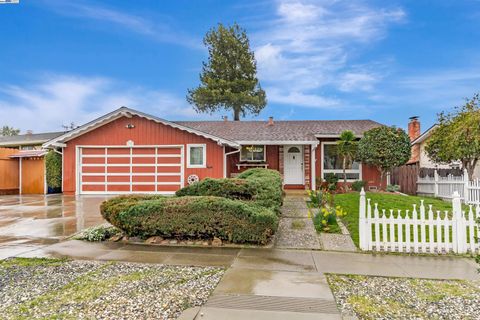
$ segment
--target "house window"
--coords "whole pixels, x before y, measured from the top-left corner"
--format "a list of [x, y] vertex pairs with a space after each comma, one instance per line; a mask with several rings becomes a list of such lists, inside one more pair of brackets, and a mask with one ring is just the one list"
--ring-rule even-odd
[[240, 160], [243, 161], [260, 162], [265, 161], [265, 146], [263, 145], [249, 145], [245, 146], [242, 146]]
[[205, 168], [206, 166], [206, 145], [204, 144], [188, 144], [187, 147], [187, 167], [190, 168]]
[[[322, 156], [323, 156], [322, 167], [322, 176], [325, 180], [326, 175], [332, 173], [336, 175], [339, 179], [343, 179], [343, 159], [338, 155], [337, 150], [337, 146], [335, 142], [329, 143], [323, 143]], [[360, 162], [354, 161], [346, 164], [346, 172], [347, 180], [352, 181], [361, 179]]]

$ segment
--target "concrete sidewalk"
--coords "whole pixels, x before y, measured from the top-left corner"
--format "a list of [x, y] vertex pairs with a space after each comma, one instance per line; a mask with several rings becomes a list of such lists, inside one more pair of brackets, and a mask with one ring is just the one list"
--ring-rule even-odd
[[133, 262], [228, 267], [259, 270], [275, 271], [355, 274], [381, 276], [412, 277], [439, 279], [454, 279], [479, 280], [480, 276], [477, 271], [477, 266], [473, 259], [449, 256], [414, 256], [386, 254], [375, 254], [302, 250], [236, 248], [169, 247], [146, 245], [140, 245], [109, 242], [101, 243], [92, 243], [75, 240], [71, 240], [52, 244], [44, 243], [38, 246], [20, 244], [17, 250], [13, 244], [10, 253], [3, 252], [2, 259], [10, 256], [29, 257], [66, 257], [76, 259], [111, 260]]
[[124, 261], [128, 262], [207, 266], [218, 266], [228, 268], [223, 278], [204, 307], [187, 310], [181, 319], [289, 319], [309, 320], [314, 319], [342, 319], [326, 279], [325, 273], [358, 274], [365, 275], [446, 279], [480, 280], [475, 262], [471, 259], [456, 257], [431, 257], [396, 255], [379, 255], [339, 252], [327, 252], [306, 250], [181, 247], [167, 247], [147, 245], [137, 245], [111, 242], [94, 243], [72, 240], [52, 244], [30, 245], [19, 242], [17, 250], [3, 251], [3, 259], [7, 256], [30, 257], [64, 257], [77, 259]]

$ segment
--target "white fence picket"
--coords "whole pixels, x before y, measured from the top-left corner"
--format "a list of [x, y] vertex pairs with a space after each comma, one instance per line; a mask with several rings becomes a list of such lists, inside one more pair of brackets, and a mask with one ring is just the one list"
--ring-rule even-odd
[[453, 212], [445, 211], [433, 211], [433, 206], [429, 205], [427, 213], [422, 199], [418, 212], [415, 204], [410, 216], [410, 210], [405, 210], [404, 215], [400, 209], [395, 213], [393, 209], [382, 209], [381, 215], [378, 206], [375, 202], [373, 209], [370, 199], [366, 199], [365, 193], [361, 194], [362, 199], [361, 204], [366, 206], [365, 228], [360, 230], [360, 237], [365, 242], [362, 250], [408, 252], [435, 253], [439, 254], [452, 252], [457, 253], [480, 253], [480, 243], [476, 240], [480, 234], [476, 219], [480, 218], [480, 205], [475, 206], [475, 210], [471, 204], [467, 215], [461, 210], [460, 192], [456, 192], [451, 196]]

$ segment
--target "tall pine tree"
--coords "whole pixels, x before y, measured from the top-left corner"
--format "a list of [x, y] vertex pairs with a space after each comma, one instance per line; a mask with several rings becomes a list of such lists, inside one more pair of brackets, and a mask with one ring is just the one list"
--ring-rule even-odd
[[225, 26], [221, 24], [209, 31], [204, 38], [204, 43], [208, 49], [209, 55], [208, 61], [203, 63], [203, 69], [200, 75], [200, 84], [197, 88], [188, 90], [187, 101], [193, 105], [197, 112], [205, 112], [212, 113], [222, 109], [233, 110], [234, 120], [239, 121], [241, 116], [245, 116], [248, 112], [257, 116], [266, 105], [266, 94], [262, 89], [257, 78], [256, 60], [250, 46], [246, 31], [236, 24], [232, 26]]

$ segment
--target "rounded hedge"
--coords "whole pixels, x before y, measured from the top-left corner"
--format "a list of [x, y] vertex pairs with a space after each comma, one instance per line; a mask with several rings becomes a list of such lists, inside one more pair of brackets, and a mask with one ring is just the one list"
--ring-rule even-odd
[[260, 244], [265, 244], [278, 227], [278, 218], [275, 213], [268, 209], [254, 204], [220, 197], [208, 196], [163, 197], [159, 196], [129, 196], [113, 198], [106, 201], [101, 205], [101, 214], [111, 224], [124, 231], [130, 236], [139, 236], [143, 238], [154, 236], [202, 239], [209, 239], [215, 237], [236, 243], [242, 243], [246, 242]]
[[282, 190], [282, 182], [280, 174], [276, 170], [262, 169], [249, 169], [240, 174], [237, 178], [217, 179], [208, 178], [183, 188], [176, 192], [176, 196], [215, 196], [224, 197], [230, 199], [246, 201], [252, 201], [259, 205], [273, 210], [277, 213], [282, 204], [283, 191]]

